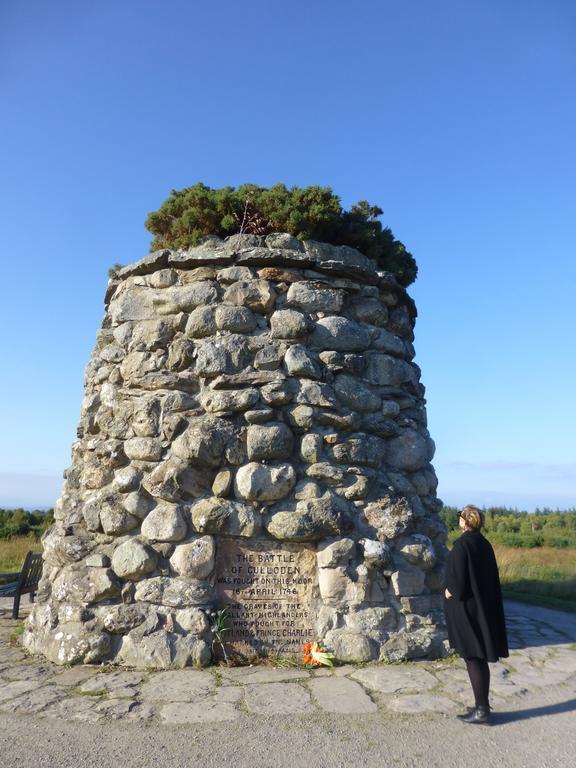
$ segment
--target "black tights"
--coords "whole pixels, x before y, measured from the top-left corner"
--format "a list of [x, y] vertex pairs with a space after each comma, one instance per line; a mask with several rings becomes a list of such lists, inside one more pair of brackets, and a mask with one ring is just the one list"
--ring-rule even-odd
[[488, 663], [485, 659], [475, 658], [465, 659], [467, 670], [469, 676], [475, 699], [475, 703], [476, 707], [489, 707], [489, 701], [490, 671]]

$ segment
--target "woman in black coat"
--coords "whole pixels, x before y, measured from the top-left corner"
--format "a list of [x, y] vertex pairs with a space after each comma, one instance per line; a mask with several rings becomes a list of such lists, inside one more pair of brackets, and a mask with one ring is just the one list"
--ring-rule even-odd
[[475, 707], [459, 718], [467, 723], [488, 724], [490, 715], [489, 698], [490, 672], [488, 662], [496, 662], [499, 658], [509, 656], [499, 575], [494, 552], [491, 545], [480, 532], [484, 519], [483, 514], [476, 506], [468, 505], [459, 514], [459, 525], [463, 532], [454, 545], [448, 559], [446, 569], [445, 612], [450, 645], [464, 658], [475, 699]]

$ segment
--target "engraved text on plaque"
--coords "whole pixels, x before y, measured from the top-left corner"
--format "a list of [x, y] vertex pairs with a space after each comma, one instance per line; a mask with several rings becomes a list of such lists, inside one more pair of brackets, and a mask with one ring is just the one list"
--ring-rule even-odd
[[231, 651], [246, 654], [268, 650], [283, 653], [300, 653], [305, 642], [314, 639], [314, 618], [311, 606], [317, 585], [315, 548], [309, 545], [234, 538], [218, 540], [216, 564], [216, 587], [219, 606], [229, 605], [225, 643]]

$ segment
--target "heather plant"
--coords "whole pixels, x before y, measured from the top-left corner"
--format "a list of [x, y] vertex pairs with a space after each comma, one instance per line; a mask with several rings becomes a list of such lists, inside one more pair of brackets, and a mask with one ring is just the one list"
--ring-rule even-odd
[[379, 218], [383, 213], [382, 208], [361, 200], [347, 211], [343, 209], [340, 199], [330, 188], [317, 186], [287, 188], [283, 183], [267, 188], [252, 184], [212, 189], [201, 182], [181, 190], [174, 190], [158, 210], [149, 214], [145, 226], [154, 236], [150, 249], [186, 249], [199, 244], [208, 234], [223, 237], [238, 233], [264, 235], [274, 232], [287, 232], [301, 240], [313, 240], [354, 247], [377, 262], [380, 269], [391, 272], [403, 286], [407, 286], [415, 280], [417, 273], [416, 261], [400, 241], [396, 240], [390, 228], [383, 226]]

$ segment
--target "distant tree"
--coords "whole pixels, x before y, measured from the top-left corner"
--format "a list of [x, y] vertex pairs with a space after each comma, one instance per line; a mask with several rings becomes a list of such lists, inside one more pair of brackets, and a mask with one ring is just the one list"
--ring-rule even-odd
[[30, 519], [31, 517], [30, 513], [22, 508], [18, 508], [12, 511], [11, 520], [12, 526], [17, 527], [23, 525], [29, 525], [31, 521]]
[[365, 201], [358, 202], [347, 212], [342, 207], [340, 199], [331, 189], [317, 186], [287, 188], [283, 183], [266, 188], [251, 184], [213, 189], [201, 183], [178, 191], [174, 190], [158, 210], [149, 214], [145, 225], [154, 236], [151, 246], [152, 251], [163, 248], [186, 249], [198, 244], [208, 235], [227, 236], [238, 233], [265, 235], [274, 232], [287, 232], [302, 240], [312, 239], [338, 245], [347, 245], [355, 248], [376, 261], [380, 269], [390, 271], [402, 285], [407, 286], [415, 280], [417, 273], [416, 261], [401, 242], [395, 239], [390, 229], [383, 227], [379, 218], [383, 213], [382, 209]]
[[458, 508], [450, 506], [444, 506], [440, 512], [440, 516], [443, 521], [447, 526], [448, 530], [456, 530], [458, 527]]

